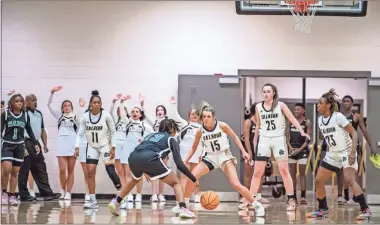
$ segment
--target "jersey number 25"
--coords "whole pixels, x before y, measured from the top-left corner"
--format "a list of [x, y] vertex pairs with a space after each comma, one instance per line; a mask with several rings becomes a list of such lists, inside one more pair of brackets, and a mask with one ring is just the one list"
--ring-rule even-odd
[[275, 130], [276, 128], [276, 124], [275, 126], [274, 120], [269, 120], [271, 121], [265, 121], [267, 125], [267, 128], [268, 132], [270, 130]]

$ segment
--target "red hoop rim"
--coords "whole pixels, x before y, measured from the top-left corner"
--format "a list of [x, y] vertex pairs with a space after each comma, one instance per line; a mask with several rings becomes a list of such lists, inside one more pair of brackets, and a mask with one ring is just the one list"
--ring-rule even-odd
[[294, 9], [292, 9], [296, 12], [300, 12], [303, 13], [308, 11], [310, 5], [315, 4], [316, 4], [320, 1], [312, 0], [288, 0], [284, 2], [289, 5], [294, 5]]

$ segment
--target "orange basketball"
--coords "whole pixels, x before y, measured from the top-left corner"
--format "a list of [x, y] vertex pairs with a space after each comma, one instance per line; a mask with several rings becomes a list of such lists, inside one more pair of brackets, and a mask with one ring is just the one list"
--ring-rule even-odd
[[202, 193], [200, 202], [203, 208], [207, 210], [213, 210], [217, 208], [220, 202], [219, 197], [217, 193], [213, 191], [207, 191]]

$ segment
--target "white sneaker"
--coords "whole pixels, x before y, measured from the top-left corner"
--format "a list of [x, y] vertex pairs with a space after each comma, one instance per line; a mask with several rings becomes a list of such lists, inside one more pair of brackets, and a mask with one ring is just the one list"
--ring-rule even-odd
[[20, 202], [15, 195], [12, 195], [9, 199], [9, 204], [12, 205], [19, 205], [20, 203]]
[[255, 213], [256, 218], [257, 217], [261, 217], [265, 216], [265, 209], [261, 203], [257, 201], [255, 201], [252, 205], [254, 209]]
[[125, 197], [121, 202], [119, 205], [119, 208], [122, 209], [127, 209], [127, 203], [126, 198], [128, 197]]
[[34, 191], [33, 190], [29, 190], [29, 192], [30, 196], [36, 198], [36, 195]]
[[120, 204], [117, 201], [115, 197], [108, 205], [108, 207], [110, 211], [110, 213], [114, 215], [115, 216], [119, 216], [120, 214], [119, 208]]
[[339, 205], [343, 205], [347, 202], [344, 198], [340, 196], [339, 198], [338, 196], [338, 200], [337, 200]]
[[142, 202], [142, 195], [140, 194], [136, 194], [135, 197], [135, 202]]
[[87, 209], [96, 209], [98, 208], [98, 204], [96, 200], [91, 200], [90, 198], [90, 201], [84, 203], [84, 208]]
[[128, 202], [133, 202], [134, 200], [134, 199], [132, 194], [128, 194], [126, 200]]
[[181, 211], [181, 209], [178, 204], [176, 206], [172, 208], [172, 212], [176, 214], [179, 214]]
[[65, 195], [65, 190], [61, 190], [59, 199], [62, 200], [64, 199]]
[[244, 201], [244, 197], [241, 197], [239, 201], [239, 203], [243, 203]]
[[187, 208], [180, 208], [180, 210], [179, 217], [183, 219], [190, 219], [195, 218], [195, 214], [192, 212]]
[[87, 192], [85, 195], [85, 202], [89, 202], [90, 200], [90, 196]]
[[166, 202], [165, 196], [163, 194], [159, 194], [158, 199], [160, 202]]
[[64, 200], [71, 200], [71, 193], [67, 192], [66, 191], [64, 198]]
[[195, 195], [194, 196], [194, 203], [200, 203], [201, 195], [199, 194]]
[[295, 199], [291, 198], [290, 200], [289, 198], [287, 205], [288, 203], [287, 207], [287, 211], [294, 211], [296, 208], [296, 203]]
[[158, 198], [157, 194], [153, 194], [151, 197], [151, 201], [154, 202], [158, 202]]

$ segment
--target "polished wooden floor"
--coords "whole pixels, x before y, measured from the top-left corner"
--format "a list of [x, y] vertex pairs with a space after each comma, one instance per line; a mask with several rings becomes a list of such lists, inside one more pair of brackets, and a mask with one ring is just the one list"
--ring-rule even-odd
[[111, 216], [107, 209], [108, 200], [100, 200], [98, 210], [83, 210], [83, 200], [79, 199], [74, 199], [71, 201], [55, 201], [31, 203], [22, 203], [19, 207], [2, 206], [1, 224], [107, 224], [246, 224], [248, 223], [259, 224], [354, 224], [358, 223], [365, 224], [380, 224], [380, 206], [372, 206], [373, 218], [369, 221], [357, 221], [358, 209], [358, 204], [347, 204], [343, 206], [339, 206], [335, 203], [337, 199], [331, 199], [329, 203], [331, 211], [329, 217], [325, 219], [316, 219], [310, 220], [305, 217], [305, 213], [314, 209], [315, 203], [311, 202], [306, 206], [299, 206], [295, 212], [285, 212], [285, 199], [269, 199], [272, 203], [265, 205], [267, 214], [264, 218], [255, 218], [252, 211], [238, 211], [237, 208], [238, 203], [221, 203], [216, 210], [210, 211], [205, 210], [198, 204], [191, 204], [190, 208], [196, 213], [197, 218], [193, 220], [181, 220], [172, 213], [171, 210], [175, 203], [170, 201], [164, 204], [145, 202], [141, 204], [131, 203], [128, 210], [123, 211], [121, 216], [117, 217]]

